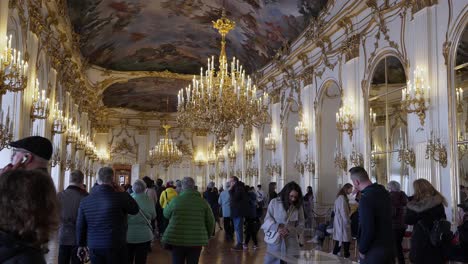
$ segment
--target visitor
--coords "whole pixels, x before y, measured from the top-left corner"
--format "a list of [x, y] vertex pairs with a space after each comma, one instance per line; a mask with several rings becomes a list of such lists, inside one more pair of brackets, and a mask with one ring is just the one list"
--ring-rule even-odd
[[274, 199], [278, 197], [278, 194], [276, 192], [276, 186], [277, 186], [276, 182], [270, 182], [268, 186], [268, 204]]
[[44, 254], [45, 252], [44, 247], [47, 243], [52, 233], [55, 232], [59, 222], [59, 207], [54, 184], [50, 176], [41, 170], [29, 170], [17, 169], [4, 173], [0, 178], [0, 263], [7, 264], [28, 263], [41, 264], [45, 264]]
[[257, 185], [256, 195], [257, 197], [257, 216], [261, 219], [263, 215], [263, 209], [265, 208], [266, 204], [266, 199], [264, 191], [263, 192], [262, 187], [259, 183], [259, 185]]
[[[302, 192], [300, 186], [294, 182], [290, 182], [284, 186], [278, 197], [272, 200], [269, 204], [262, 228], [265, 233], [271, 230], [278, 231], [279, 235], [279, 241], [276, 243], [267, 244], [267, 251], [290, 255], [294, 254], [298, 254], [300, 249], [298, 236], [303, 232], [304, 224], [304, 213], [302, 205]], [[265, 254], [264, 264], [281, 264], [280, 259], [277, 258], [269, 254]]]
[[236, 245], [231, 249], [238, 251], [243, 249], [243, 225], [244, 219], [246, 215], [246, 208], [248, 208], [248, 196], [245, 190], [245, 186], [243, 182], [239, 181], [238, 177], [232, 176], [230, 179], [230, 191], [229, 189], [230, 198], [231, 204], [230, 202], [231, 215], [236, 235]]
[[215, 220], [218, 225], [219, 229], [222, 230], [221, 223], [220, 225], [219, 218], [219, 207], [218, 200], [219, 196], [216, 190], [214, 182], [210, 182], [207, 186], [207, 189], [203, 194], [204, 199], [208, 202], [212, 211]]
[[447, 257], [449, 261], [455, 261], [459, 262], [468, 263], [468, 201], [466, 200], [461, 203], [457, 205], [461, 210], [460, 219], [457, 219], [457, 229], [452, 240], [452, 244], [448, 248], [447, 253]]
[[176, 188], [175, 188], [178, 195], [182, 190], [182, 185], [180, 180], [176, 180], [175, 184]]
[[418, 179], [413, 182], [414, 195], [411, 200], [407, 204], [407, 209], [405, 219], [405, 223], [409, 225], [413, 225], [413, 231], [411, 239], [411, 244], [409, 258], [411, 262], [416, 264], [423, 263], [429, 263], [434, 264], [441, 263], [445, 263], [443, 251], [442, 247], [433, 246], [430, 240], [429, 233], [433, 226], [435, 220], [445, 219], [446, 217], [444, 206], [447, 206], [447, 200], [432, 186], [430, 182], [424, 179]]
[[[157, 194], [155, 187], [154, 180], [147, 176], [145, 176], [141, 179], [145, 182], [146, 188], [145, 192], [150, 199], [153, 203], [155, 207], [155, 211], [156, 209], [156, 205], [158, 202], [159, 197]], [[153, 232], [154, 233], [156, 229], [156, 218], [153, 218], [149, 220], [151, 220], [151, 224]]]
[[[163, 217], [163, 210], [158, 199], [158, 201], [156, 204], [156, 218], [158, 233], [158, 237], [160, 237], [162, 235], [164, 226], [163, 223], [164, 222]], [[162, 193], [165, 189], [165, 187], [163, 185], [163, 180], [159, 178], [156, 180], [156, 184], [155, 188], [156, 192], [158, 198], [160, 198]]]
[[153, 198], [149, 197], [146, 191], [148, 190], [147, 186], [144, 180], [137, 179], [133, 184], [133, 193], [132, 195], [140, 209], [137, 215], [128, 215], [127, 247], [128, 251], [128, 263], [142, 264], [146, 264], [147, 255], [151, 246], [151, 242], [153, 239], [153, 227], [151, 224], [156, 217], [155, 205]]
[[223, 222], [225, 234], [225, 240], [227, 241], [231, 241], [233, 240], [234, 230], [233, 224], [231, 216], [230, 205], [230, 196], [229, 194], [230, 182], [226, 182], [225, 185], [225, 190], [222, 191], [220, 195], [218, 200], [218, 204], [221, 205], [222, 208]]
[[84, 179], [84, 174], [78, 170], [73, 170], [70, 174], [68, 187], [57, 195], [61, 209], [60, 216], [60, 222], [58, 236], [59, 251], [58, 256], [58, 264], [68, 264], [70, 263], [75, 264], [81, 263], [77, 256], [76, 231], [76, 221], [81, 200], [88, 195], [88, 194], [83, 185]]
[[106, 263], [126, 263], [127, 259], [127, 236], [127, 214], [135, 215], [139, 212], [139, 208], [136, 202], [127, 192], [119, 191], [118, 185], [114, 181], [114, 172], [112, 168], [108, 167], [103, 167], [98, 172], [97, 181], [98, 185], [94, 187], [90, 194], [82, 200], [79, 209], [77, 224], [78, 255], [82, 256], [87, 254], [85, 247], [89, 247], [89, 255], [90, 259], [93, 264]]
[[48, 173], [49, 160], [52, 156], [53, 150], [52, 144], [50, 140], [46, 138], [39, 136], [31, 136], [9, 143], [9, 146], [13, 148], [11, 158], [11, 162], [2, 169], [1, 173], [17, 169], [24, 169], [29, 170], [38, 169]]
[[251, 238], [253, 242], [253, 249], [256, 250], [258, 246], [257, 234], [260, 226], [260, 222], [257, 213], [257, 196], [254, 187], [246, 186], [246, 191], [248, 195], [248, 207], [244, 209], [247, 211], [245, 218], [245, 242], [243, 246], [243, 249], [247, 250]]
[[354, 167], [349, 170], [351, 179], [355, 188], [362, 193], [359, 202], [359, 226], [358, 239], [360, 263], [364, 264], [371, 263], [369, 264], [380, 263], [394, 263], [394, 246], [392, 229], [391, 206], [391, 202], [389, 193], [383, 186], [376, 183], [372, 183], [369, 178], [367, 171], [361, 167]]
[[303, 204], [304, 209], [305, 223], [305, 228], [309, 229], [313, 228], [314, 210], [314, 200], [313, 191], [311, 186], [308, 186], [306, 190], [308, 190], [307, 191], [304, 197], [304, 206]]
[[406, 195], [400, 188], [400, 184], [396, 181], [390, 181], [387, 186], [389, 190], [390, 194], [391, 201], [392, 207], [392, 226], [394, 237], [395, 246], [397, 259], [399, 264], [404, 264], [405, 260], [402, 245], [403, 238], [405, 234], [407, 227], [404, 221], [404, 218], [406, 207], [408, 200]]
[[194, 264], [198, 262], [202, 247], [207, 245], [209, 239], [215, 228], [214, 218], [211, 209], [208, 205], [194, 188], [195, 183], [192, 177], [185, 177], [182, 181], [182, 191], [180, 195], [174, 198], [172, 202], [168, 204], [164, 210], [164, 217], [168, 219], [169, 223], [161, 241], [168, 246], [166, 247], [171, 249], [172, 259], [172, 264]]
[[[161, 194], [159, 198], [159, 203], [162, 209], [164, 209], [167, 205], [173, 198], [177, 196], [177, 193], [175, 189], [174, 183], [171, 179], [166, 183], [166, 187], [165, 189]], [[161, 237], [167, 227], [168, 221], [163, 216], [162, 218], [162, 225], [160, 231], [160, 235]]]
[[336, 197], [337, 197], [334, 203], [334, 211], [333, 232], [332, 236], [335, 243], [333, 251], [333, 254], [337, 255], [341, 251], [341, 247], [343, 244], [344, 252], [343, 256], [346, 258], [350, 258], [350, 250], [349, 252], [351, 238], [352, 240], [351, 231], [350, 208], [348, 196], [352, 193], [353, 189], [353, 185], [347, 182], [339, 191]]

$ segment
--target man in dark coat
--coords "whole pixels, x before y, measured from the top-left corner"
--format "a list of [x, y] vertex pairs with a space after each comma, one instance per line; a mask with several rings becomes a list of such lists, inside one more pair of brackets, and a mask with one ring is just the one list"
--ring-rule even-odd
[[231, 249], [235, 250], [243, 250], [243, 226], [244, 218], [249, 205], [249, 198], [247, 192], [246, 192], [244, 183], [240, 181], [237, 177], [234, 176], [230, 178], [230, 182], [231, 186], [229, 191], [231, 204], [230, 203], [231, 215], [236, 235], [237, 242], [236, 246]]
[[139, 212], [139, 207], [135, 200], [125, 191], [120, 191], [114, 182], [114, 172], [112, 168], [108, 167], [104, 167], [99, 170], [97, 181], [99, 185], [95, 186], [90, 195], [83, 199], [80, 205], [79, 210], [77, 224], [77, 240], [79, 248], [78, 250], [79, 254], [85, 252], [85, 246], [89, 248], [90, 259], [93, 264], [100, 263], [127, 263], [127, 257], [126, 252], [127, 244], [127, 218], [128, 214], [135, 215]]
[[358, 234], [360, 259], [362, 264], [372, 264], [376, 263], [383, 264], [394, 262], [394, 248], [392, 228], [392, 213], [390, 197], [386, 189], [381, 185], [371, 182], [365, 169], [361, 167], [354, 167], [349, 170], [354, 187], [361, 192], [361, 198], [359, 202], [359, 230]]
[[84, 177], [83, 173], [79, 170], [75, 170], [70, 173], [70, 183], [66, 190], [65, 190], [57, 194], [61, 209], [60, 218], [59, 234], [58, 237], [59, 247], [58, 264], [68, 264], [71, 262], [72, 264], [81, 263], [77, 256], [76, 233], [76, 224], [79, 206], [82, 199], [88, 195], [83, 185]]

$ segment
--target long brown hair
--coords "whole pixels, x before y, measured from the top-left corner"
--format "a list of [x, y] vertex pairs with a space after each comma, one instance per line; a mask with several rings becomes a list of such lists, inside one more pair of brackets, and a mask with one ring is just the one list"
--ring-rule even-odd
[[0, 230], [1, 230], [32, 246], [38, 247], [47, 242], [52, 232], [56, 230], [59, 222], [59, 213], [58, 202], [54, 185], [50, 176], [42, 171], [38, 170], [15, 170], [0, 175], [0, 211], [2, 215], [0, 218]]
[[340, 197], [338, 196], [343, 195], [346, 199], [347, 197], [347, 193], [346, 191], [351, 188], [353, 188], [353, 185], [349, 183], [346, 183], [338, 192], [336, 197]]
[[444, 196], [438, 191], [434, 188], [430, 182], [425, 179], [419, 178], [421, 179], [418, 179], [413, 182], [414, 194], [413, 198], [415, 201], [419, 201], [424, 199], [425, 198], [433, 196], [439, 196], [441, 197], [443, 202], [442, 202], [444, 206], [447, 206], [448, 204]]

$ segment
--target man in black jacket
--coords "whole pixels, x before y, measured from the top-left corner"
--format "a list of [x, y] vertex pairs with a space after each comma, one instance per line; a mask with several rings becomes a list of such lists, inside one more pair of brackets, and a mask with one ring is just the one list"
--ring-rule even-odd
[[389, 194], [383, 186], [376, 183], [371, 182], [365, 169], [361, 167], [354, 167], [349, 170], [354, 187], [361, 192], [361, 198], [359, 202], [359, 231], [358, 235], [359, 245], [360, 263], [367, 264], [372, 264], [376, 263], [383, 264], [394, 262], [394, 248], [392, 228], [391, 202]]
[[85, 246], [89, 247], [90, 260], [93, 264], [106, 263], [127, 263], [126, 247], [127, 241], [127, 218], [128, 214], [135, 215], [139, 212], [139, 207], [135, 200], [125, 191], [120, 191], [114, 180], [114, 173], [112, 168], [108, 167], [104, 167], [99, 170], [97, 181], [99, 185], [95, 186], [89, 196], [82, 200], [79, 209], [77, 223], [77, 242], [79, 247], [78, 251], [81, 256]]
[[231, 185], [229, 191], [230, 197], [230, 201], [231, 216], [233, 223], [236, 235], [237, 242], [236, 246], [231, 249], [235, 250], [243, 250], [243, 226], [244, 218], [248, 209], [248, 204], [249, 200], [247, 192], [246, 192], [244, 183], [240, 181], [237, 177], [234, 176], [230, 178], [230, 183]]

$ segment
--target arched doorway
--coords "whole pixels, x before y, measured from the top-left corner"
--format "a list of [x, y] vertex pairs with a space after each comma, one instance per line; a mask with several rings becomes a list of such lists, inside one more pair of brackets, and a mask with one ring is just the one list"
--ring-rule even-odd
[[375, 67], [372, 76], [369, 91], [369, 131], [371, 146], [371, 155], [370, 159], [371, 169], [371, 175], [378, 183], [385, 184], [391, 180], [398, 181], [405, 190], [408, 185], [408, 180], [409, 166], [403, 162], [399, 161], [399, 152], [401, 149], [408, 148], [407, 125], [407, 115], [401, 111], [402, 89], [406, 87], [406, 72], [401, 62], [397, 57], [388, 55], [382, 58]]
[[329, 81], [324, 84], [320, 98], [317, 132], [319, 131], [318, 153], [319, 157], [319, 172], [318, 177], [319, 185], [318, 199], [321, 204], [333, 204], [335, 197], [338, 184], [337, 169], [334, 164], [334, 152], [335, 148], [333, 148], [339, 140], [338, 139], [340, 135], [336, 128], [336, 114], [341, 104], [341, 91], [337, 83], [333, 81]]

